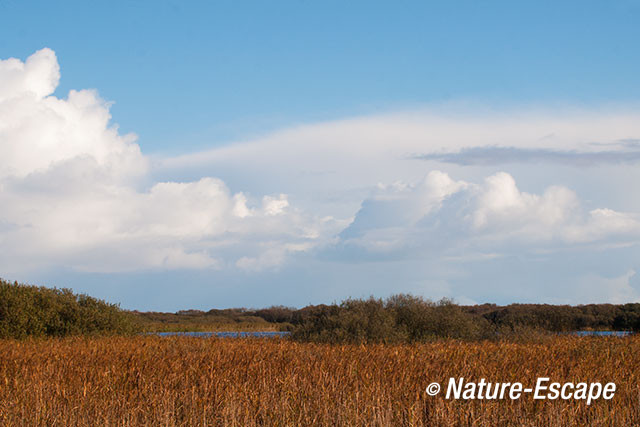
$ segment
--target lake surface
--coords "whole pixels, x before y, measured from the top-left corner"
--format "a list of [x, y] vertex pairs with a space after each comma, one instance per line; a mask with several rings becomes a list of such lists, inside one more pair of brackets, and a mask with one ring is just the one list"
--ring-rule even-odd
[[[289, 336], [291, 332], [236, 332], [231, 331], [227, 332], [161, 332], [149, 333], [149, 334], [163, 337], [180, 336], [199, 337], [206, 338], [211, 337], [234, 338], [250, 337], [265, 338], [280, 338]], [[574, 331], [572, 332], [568, 332], [568, 334], [580, 336], [612, 336], [621, 337], [633, 335], [633, 332], [629, 331]]]
[[229, 331], [231, 332], [161, 332], [151, 333], [151, 334], [163, 337], [178, 336], [201, 337], [205, 338], [210, 337], [238, 338], [245, 337], [272, 338], [279, 338], [288, 336], [291, 332], [235, 332]]
[[580, 336], [617, 336], [621, 337], [625, 336], [629, 336], [634, 333], [630, 331], [575, 331], [570, 333], [572, 334]]

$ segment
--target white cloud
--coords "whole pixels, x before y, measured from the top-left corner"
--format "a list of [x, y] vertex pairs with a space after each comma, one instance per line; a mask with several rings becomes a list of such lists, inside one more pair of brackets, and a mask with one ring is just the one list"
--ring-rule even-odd
[[567, 239], [578, 242], [585, 242], [604, 239], [612, 235], [625, 236], [633, 240], [638, 236], [639, 224], [638, 215], [629, 213], [618, 212], [605, 208], [599, 208], [590, 211], [587, 218], [583, 224], [570, 227], [566, 230], [566, 235]]
[[593, 244], [607, 245], [615, 242], [640, 243], [640, 222], [636, 215], [605, 209], [597, 209], [587, 212], [582, 207], [577, 195], [566, 187], [552, 185], [541, 194], [530, 194], [519, 190], [513, 177], [503, 171], [487, 177], [481, 184], [453, 180], [443, 172], [433, 171], [417, 184], [398, 183], [388, 186], [379, 186], [374, 194], [364, 201], [354, 221], [341, 235], [341, 245], [353, 245], [369, 252], [422, 251], [426, 249], [446, 253], [454, 250], [458, 258], [473, 248], [469, 256], [478, 257], [478, 251], [493, 255], [495, 251], [520, 252], [560, 249], [570, 245]]
[[[635, 154], [640, 133], [640, 114], [635, 111], [562, 111], [466, 114], [432, 110], [358, 118], [294, 127], [259, 138], [206, 151], [169, 158], [150, 157], [140, 152], [135, 134], [122, 135], [112, 123], [108, 104], [93, 90], [70, 91], [66, 98], [53, 97], [60, 75], [54, 51], [42, 49], [23, 62], [14, 58], [0, 62], [0, 245], [8, 249], [0, 259], [2, 274], [60, 268], [86, 272], [133, 272], [158, 269], [231, 270], [279, 272], [290, 258], [304, 259], [317, 270], [305, 272], [308, 278], [321, 278], [350, 295], [347, 283], [367, 276], [364, 287], [378, 280], [376, 291], [392, 291], [401, 279], [453, 297], [485, 301], [485, 295], [529, 296], [541, 290], [552, 296], [557, 288], [529, 285], [515, 286], [508, 281], [520, 271], [508, 268], [514, 257], [524, 260], [518, 267], [525, 271], [546, 254], [559, 259], [545, 275], [549, 283], [573, 255], [587, 261], [587, 251], [601, 251], [603, 262], [597, 269], [591, 261], [564, 273], [571, 296], [581, 289], [595, 296], [619, 300], [637, 297], [627, 272], [640, 268], [632, 260], [640, 238], [640, 199], [633, 197], [640, 170], [627, 155]], [[487, 279], [479, 291], [474, 277], [465, 280], [465, 267], [471, 265]], [[358, 266], [362, 260], [386, 261], [363, 267]], [[588, 161], [589, 169], [574, 167]], [[615, 259], [610, 250], [624, 255]], [[305, 263], [295, 265], [302, 272]]]
[[425, 170], [424, 161], [406, 161], [424, 153], [445, 153], [472, 148], [503, 147], [518, 149], [518, 152], [532, 148], [539, 150], [577, 150], [581, 153], [600, 153], [604, 148], [611, 152], [627, 153], [629, 146], [620, 142], [640, 137], [640, 113], [633, 111], [582, 111], [578, 110], [532, 111], [506, 114], [498, 112], [473, 114], [442, 111], [434, 108], [421, 111], [363, 117], [297, 126], [248, 141], [242, 141], [220, 148], [158, 160], [156, 167], [164, 171], [242, 163], [251, 164], [246, 173], [273, 172], [276, 177], [298, 175], [309, 181], [312, 176], [326, 181], [327, 175], [349, 176], [349, 182], [369, 184], [377, 179], [387, 181], [404, 178], [401, 170]]
[[271, 216], [280, 215], [285, 214], [285, 210], [289, 205], [286, 194], [280, 194], [278, 198], [276, 198], [269, 196], [263, 196], [263, 210], [266, 215]]
[[99, 98], [96, 92], [91, 90], [71, 91], [66, 99], [59, 99], [50, 95], [58, 84], [59, 70], [55, 54], [48, 48], [35, 53], [24, 63], [14, 59], [0, 61], [0, 130], [0, 178], [15, 177], [24, 178], [32, 174], [46, 174], [46, 180], [53, 174], [66, 176], [71, 180], [82, 180], [87, 174], [100, 175], [101, 180], [119, 181], [147, 173], [148, 162], [142, 155], [133, 134], [121, 136], [115, 126], [109, 127], [109, 104]]
[[631, 282], [635, 279], [636, 273], [634, 270], [630, 270], [619, 276], [615, 277], [604, 277], [594, 274], [587, 274], [581, 278], [584, 285], [580, 291], [586, 296], [587, 301], [583, 302], [598, 303], [606, 302], [616, 304], [623, 304], [632, 301], [640, 301], [640, 289], [636, 289]]
[[287, 254], [312, 249], [336, 225], [291, 207], [285, 194], [265, 195], [260, 202], [243, 193], [232, 193], [222, 180], [206, 177], [190, 182], [159, 182], [144, 190], [141, 183], [147, 178], [149, 161], [140, 151], [135, 135], [120, 135], [116, 126], [110, 126], [109, 104], [99, 98], [95, 91], [71, 91], [65, 100], [52, 96], [59, 80], [59, 69], [54, 52], [45, 48], [22, 62], [14, 58], [0, 62], [0, 205], [4, 206], [0, 214], [0, 245], [13, 248], [0, 262], [3, 271], [7, 272], [51, 266], [59, 266], [86, 271], [106, 272], [161, 268], [223, 268], [253, 257], [264, 261], [253, 264], [252, 269], [277, 266], [286, 260]]
[[[640, 199], [630, 197], [623, 190], [609, 191], [640, 178], [640, 170], [634, 162], [606, 160], [612, 156], [619, 159], [629, 155], [630, 140], [640, 138], [640, 112], [633, 109], [578, 110], [574, 109], [523, 110], [507, 113], [496, 111], [457, 111], [428, 108], [421, 111], [363, 117], [297, 126], [247, 141], [237, 141], [228, 145], [201, 152], [154, 159], [152, 174], [162, 180], [196, 179], [213, 173], [231, 185], [255, 193], [284, 193], [318, 214], [344, 218], [353, 216], [376, 183], [415, 182], [431, 170], [440, 170], [465, 181], [477, 182], [487, 176], [500, 171], [508, 172], [527, 190], [537, 190], [559, 184], [580, 193], [592, 208], [605, 207], [622, 211], [640, 211]], [[481, 149], [488, 147], [501, 147], [518, 151], [517, 161], [465, 163], [450, 162], [443, 158], [416, 158], [423, 153], [450, 153], [475, 147]], [[545, 152], [576, 153], [588, 157], [589, 168], [575, 167], [582, 164], [580, 160], [561, 162], [537, 154], [540, 149]], [[603, 161], [599, 160], [604, 150], [606, 155]]]
[[577, 195], [567, 188], [559, 186], [552, 186], [548, 188], [540, 195], [526, 193], [519, 190], [513, 177], [506, 172], [499, 172], [487, 178], [476, 197], [475, 208], [472, 214], [473, 225], [476, 230], [489, 230], [493, 233], [513, 233], [526, 234], [531, 239], [552, 238], [554, 234], [560, 233], [559, 228], [579, 219], [576, 212], [579, 208], [579, 203]]
[[31, 56], [24, 62], [14, 58], [6, 60], [0, 60], [0, 73], [3, 77], [0, 81], [0, 101], [13, 98], [20, 98], [25, 96], [31, 96], [35, 98], [40, 99], [52, 94], [58, 84], [60, 76], [60, 72], [55, 53], [50, 49], [45, 48], [37, 52]]

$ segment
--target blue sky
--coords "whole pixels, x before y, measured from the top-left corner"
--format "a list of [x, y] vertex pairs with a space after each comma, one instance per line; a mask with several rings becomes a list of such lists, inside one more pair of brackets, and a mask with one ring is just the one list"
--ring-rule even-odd
[[451, 297], [465, 303], [529, 301], [564, 303], [637, 301], [639, 297], [640, 200], [635, 183], [640, 177], [640, 50], [640, 2], [272, 2], [24, 2], [0, 0], [0, 203], [7, 207], [0, 216], [0, 244], [14, 248], [0, 257], [3, 278], [74, 288], [132, 308], [160, 310], [332, 302], [343, 298], [409, 292], [432, 298]]
[[145, 151], [178, 151], [220, 144], [297, 123], [413, 108], [426, 104], [477, 101], [492, 105], [637, 103], [640, 92], [636, 77], [640, 72], [638, 53], [640, 3], [636, 1], [604, 2], [596, 1], [514, 2], [314, 2], [302, 1], [264, 2], [174, 2], [152, 1], [110, 2], [24, 2], [0, 1], [0, 57], [25, 57], [46, 46], [56, 51], [63, 71], [57, 94], [65, 95], [70, 89], [97, 88], [103, 98], [115, 102], [111, 113], [124, 132], [136, 132]]

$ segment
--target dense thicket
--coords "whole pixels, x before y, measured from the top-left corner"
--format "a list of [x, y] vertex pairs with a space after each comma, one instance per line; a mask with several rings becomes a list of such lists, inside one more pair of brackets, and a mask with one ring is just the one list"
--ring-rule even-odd
[[334, 342], [420, 342], [443, 337], [472, 340], [511, 336], [522, 336], [530, 333], [547, 332], [557, 333], [582, 330], [615, 330], [640, 331], [640, 303], [622, 305], [596, 304], [574, 306], [566, 305], [519, 304], [504, 306], [492, 304], [468, 306], [457, 305], [447, 299], [436, 302], [405, 294], [395, 295], [385, 299], [348, 299], [339, 304], [308, 306], [300, 309], [278, 306], [256, 310], [241, 308], [208, 311], [186, 310], [175, 313], [125, 312], [115, 305], [84, 295], [76, 295], [70, 290], [21, 285], [0, 280], [0, 338], [21, 338], [29, 336], [60, 336], [90, 334], [124, 334], [138, 331], [281, 330], [291, 331], [293, 338], [301, 341]]
[[70, 289], [56, 289], [18, 284], [0, 280], [0, 338], [24, 338], [30, 336], [63, 336], [93, 334], [126, 334], [135, 332], [137, 328], [132, 316], [122, 310], [118, 306], [81, 294], [74, 294]]
[[505, 337], [525, 337], [530, 334], [545, 333], [558, 333], [582, 330], [617, 330], [640, 331], [640, 304], [627, 304], [623, 305], [599, 304], [573, 306], [567, 305], [515, 304], [504, 306], [489, 304], [466, 306], [457, 305], [447, 299], [435, 302], [415, 296], [401, 294], [384, 299], [349, 299], [339, 304], [309, 306], [299, 309], [282, 306], [253, 310], [245, 308], [207, 311], [189, 310], [176, 313], [136, 313], [148, 330], [204, 330], [208, 328], [238, 330], [291, 330], [293, 338], [303, 341], [330, 342], [420, 342], [442, 337], [472, 340]]
[[490, 323], [482, 316], [472, 314], [447, 299], [436, 303], [418, 297], [407, 295], [395, 295], [385, 300], [372, 298], [363, 300], [349, 299], [339, 305], [308, 307], [298, 311], [294, 317], [296, 324], [292, 334], [294, 339], [305, 341], [328, 342], [398, 342], [405, 341], [414, 342], [425, 341], [438, 337], [446, 337], [464, 339], [480, 339], [492, 337], [492, 329]]
[[395, 295], [385, 300], [372, 298], [366, 299], [349, 299], [340, 304], [311, 306], [298, 310], [293, 310], [287, 315], [282, 307], [276, 307], [280, 319], [286, 319], [293, 324], [293, 337], [298, 340], [324, 342], [396, 342], [401, 341], [418, 342], [440, 337], [464, 339], [482, 339], [542, 332], [565, 332], [583, 330], [615, 330], [640, 331], [640, 304], [613, 305], [609, 304], [596, 304], [575, 306], [563, 305], [517, 304], [502, 307], [491, 304], [471, 306], [459, 306], [446, 299], [437, 303], [410, 295]]

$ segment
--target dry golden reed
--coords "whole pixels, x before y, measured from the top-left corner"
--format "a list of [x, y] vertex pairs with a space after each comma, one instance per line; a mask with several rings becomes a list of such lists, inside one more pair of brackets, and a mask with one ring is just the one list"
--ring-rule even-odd
[[[627, 426], [640, 425], [640, 338], [592, 338], [558, 337], [527, 343], [503, 342], [461, 342], [450, 340], [411, 345], [332, 345], [301, 343], [278, 339], [216, 339], [141, 336], [131, 337], [46, 339], [21, 341], [0, 340], [0, 426], [251, 426], [255, 425], [294, 426], [451, 426]], [[618, 390], [612, 400], [600, 399], [588, 406], [585, 401], [536, 401], [529, 394], [516, 401], [447, 400], [441, 395], [429, 397], [424, 388], [434, 380], [444, 384], [451, 377], [498, 382], [520, 382], [531, 387], [542, 375], [558, 382], [615, 382]]]

